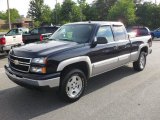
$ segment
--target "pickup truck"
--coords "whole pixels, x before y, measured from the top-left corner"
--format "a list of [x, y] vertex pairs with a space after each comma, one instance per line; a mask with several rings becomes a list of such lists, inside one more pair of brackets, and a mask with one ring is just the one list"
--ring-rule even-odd
[[23, 43], [26, 44], [35, 42], [45, 40], [51, 36], [59, 27], [60, 26], [50, 26], [48, 27], [43, 27], [35, 28], [30, 31], [29, 32], [28, 34], [24, 34], [23, 37]]
[[3, 35], [0, 36], [0, 53], [8, 52], [12, 47], [16, 47], [17, 46], [23, 45], [22, 36], [22, 34], [29, 32], [29, 29], [27, 28], [14, 28], [16, 29], [11, 29], [7, 34]]
[[86, 89], [88, 79], [103, 73], [114, 69], [131, 62], [133, 63], [133, 68], [137, 71], [141, 71], [145, 68], [147, 55], [151, 53], [152, 40], [150, 35], [142, 37], [129, 38], [123, 23], [119, 22], [101, 22], [92, 21], [88, 22], [79, 22], [66, 24], [59, 28], [48, 40], [40, 42], [30, 44], [16, 48], [11, 50], [8, 57], [9, 61], [8, 65], [5, 65], [5, 70], [8, 77], [14, 82], [22, 86], [43, 87], [50, 87], [50, 88], [59, 86], [59, 92], [61, 97], [66, 101], [73, 102], [79, 99], [83, 94]]
[[155, 29], [157, 30], [151, 31], [152, 38], [160, 38], [160, 28]]

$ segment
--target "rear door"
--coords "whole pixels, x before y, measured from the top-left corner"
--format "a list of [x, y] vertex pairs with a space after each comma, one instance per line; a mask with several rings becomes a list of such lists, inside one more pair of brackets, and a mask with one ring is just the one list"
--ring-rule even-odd
[[125, 27], [122, 25], [114, 25], [112, 26], [115, 39], [116, 43], [117, 41], [118, 47], [118, 57], [119, 61], [118, 62], [118, 66], [120, 66], [129, 62], [130, 61], [131, 53], [131, 46], [132, 48], [130, 40], [129, 41], [128, 37]]
[[103, 73], [110, 70], [111, 69], [115, 68], [117, 65], [118, 59], [117, 44], [114, 40], [113, 33], [111, 29], [111, 26], [107, 25], [109, 26], [101, 26], [98, 31], [96, 37], [106, 37], [106, 38], [108, 42], [109, 43], [103, 44], [96, 44], [98, 45], [94, 48], [92, 48], [92, 51], [90, 55], [91, 60], [93, 63], [93, 74], [92, 76], [102, 73]]

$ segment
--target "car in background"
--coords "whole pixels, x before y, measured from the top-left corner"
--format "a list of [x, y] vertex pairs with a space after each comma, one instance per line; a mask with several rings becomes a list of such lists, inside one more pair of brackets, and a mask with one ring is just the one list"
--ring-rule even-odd
[[147, 36], [150, 35], [150, 31], [148, 27], [140, 26], [131, 26], [133, 27], [128, 27], [127, 30], [128, 34], [133, 37]]
[[48, 27], [41, 27], [32, 29], [28, 34], [24, 34], [23, 37], [23, 43], [26, 44], [35, 42], [45, 40], [51, 36], [59, 27], [60, 26], [50, 26]]
[[23, 45], [22, 36], [24, 34], [28, 33], [29, 31], [29, 29], [27, 28], [13, 28], [15, 29], [11, 29], [8, 33], [5, 34], [0, 36], [0, 53], [8, 52], [11, 48]]
[[151, 31], [152, 38], [160, 38], [160, 28], [155, 29], [157, 30]]

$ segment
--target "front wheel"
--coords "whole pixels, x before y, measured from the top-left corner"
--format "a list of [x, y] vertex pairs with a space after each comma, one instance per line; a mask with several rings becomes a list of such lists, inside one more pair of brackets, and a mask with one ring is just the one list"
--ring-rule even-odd
[[87, 82], [86, 76], [85, 75], [81, 70], [77, 69], [72, 69], [72, 70], [62, 76], [60, 88], [60, 94], [63, 99], [68, 102], [74, 102], [78, 100], [83, 94], [86, 88]]
[[133, 63], [133, 66], [134, 70], [138, 71], [142, 71], [145, 67], [146, 63], [146, 53], [145, 52], [141, 52], [139, 57], [138, 60]]

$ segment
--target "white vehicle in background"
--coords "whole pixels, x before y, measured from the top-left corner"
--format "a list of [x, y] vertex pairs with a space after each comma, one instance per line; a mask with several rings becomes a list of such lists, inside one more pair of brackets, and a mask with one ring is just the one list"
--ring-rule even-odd
[[25, 34], [29, 32], [29, 29], [27, 28], [14, 28], [16, 29], [11, 29], [9, 32], [4, 35], [0, 36], [0, 53], [8, 52], [12, 47], [15, 47], [23, 45], [22, 34]]

